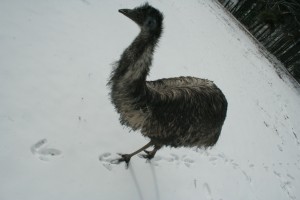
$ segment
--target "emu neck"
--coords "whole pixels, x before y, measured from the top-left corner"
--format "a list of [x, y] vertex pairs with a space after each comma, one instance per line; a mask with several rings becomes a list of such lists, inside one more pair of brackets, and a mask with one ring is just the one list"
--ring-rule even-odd
[[145, 94], [146, 90], [146, 79], [152, 62], [152, 58], [153, 52], [158, 40], [158, 37], [154, 37], [150, 34], [146, 32], [142, 31], [140, 33], [131, 44], [123, 53], [118, 63], [117, 68], [113, 71], [112, 76], [110, 82], [112, 85], [112, 93], [116, 92], [119, 94], [124, 94], [125, 93], [129, 95], [133, 95], [135, 97]]

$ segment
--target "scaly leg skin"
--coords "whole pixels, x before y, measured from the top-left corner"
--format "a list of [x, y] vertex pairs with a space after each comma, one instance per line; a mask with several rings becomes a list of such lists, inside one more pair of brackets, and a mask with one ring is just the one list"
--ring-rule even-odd
[[156, 153], [162, 146], [155, 145], [154, 149], [151, 151], [144, 150], [144, 152], [147, 153], [140, 156], [146, 159], [149, 160], [150, 160], [154, 157]]
[[122, 157], [121, 158], [114, 160], [117, 161], [113, 164], [118, 164], [122, 162], [125, 162], [126, 164], [126, 168], [130, 167], [129, 166], [129, 164], [131, 157], [134, 155], [129, 154], [118, 154]]
[[141, 152], [142, 151], [146, 150], [147, 148], [153, 145], [153, 144], [150, 140], [150, 142], [141, 148], [134, 152], [130, 154], [118, 154], [122, 157], [121, 158], [111, 161], [112, 164], [118, 164], [122, 162], [125, 162], [126, 163], [126, 167], [128, 168], [131, 157]]

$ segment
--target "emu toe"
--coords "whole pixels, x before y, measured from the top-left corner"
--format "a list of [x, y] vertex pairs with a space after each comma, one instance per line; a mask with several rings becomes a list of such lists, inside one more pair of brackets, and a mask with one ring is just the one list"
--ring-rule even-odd
[[122, 157], [114, 160], [113, 159], [111, 163], [114, 164], [120, 164], [121, 162], [125, 162], [126, 164], [127, 169], [129, 167], [129, 163], [132, 156], [133, 155], [127, 154], [120, 154], [120, 153], [118, 154]]
[[146, 153], [139, 156], [148, 160], [151, 160], [155, 155], [156, 151], [152, 150], [154, 151], [149, 151], [145, 150], [143, 151]]

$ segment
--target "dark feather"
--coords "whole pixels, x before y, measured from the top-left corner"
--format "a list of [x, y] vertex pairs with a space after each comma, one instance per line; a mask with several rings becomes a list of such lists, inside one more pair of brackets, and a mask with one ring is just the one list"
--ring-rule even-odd
[[[124, 51], [111, 74], [111, 76], [108, 84], [111, 89], [111, 100], [117, 111], [120, 115], [120, 123], [134, 130], [140, 130], [143, 135], [151, 139], [152, 144], [155, 145], [157, 151], [161, 146], [182, 147], [209, 147], [214, 145], [218, 140], [226, 116], [227, 108], [227, 102], [225, 96], [217, 86], [211, 81], [193, 77], [182, 77], [163, 79], [152, 81], [146, 81], [152, 62], [153, 53], [163, 30], [163, 16], [161, 12], [147, 4], [131, 10], [125, 9], [119, 11], [134, 21], [141, 27], [141, 31], [129, 47]], [[126, 159], [130, 158], [133, 154], [126, 154]]]

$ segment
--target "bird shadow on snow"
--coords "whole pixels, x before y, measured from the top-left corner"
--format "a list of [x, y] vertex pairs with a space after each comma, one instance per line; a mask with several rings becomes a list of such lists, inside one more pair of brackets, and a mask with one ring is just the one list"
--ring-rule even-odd
[[133, 167], [131, 166], [133, 165], [129, 165], [129, 170], [134, 184], [137, 190], [138, 195], [141, 200], [142, 200], [144, 199], [142, 193], [140, 186], [136, 177], [136, 175]]
[[[146, 162], [149, 164], [151, 174], [152, 178], [153, 185], [154, 189], [155, 199], [160, 200], [160, 196], [157, 178], [155, 167], [157, 164], [151, 161]], [[134, 185], [137, 191], [139, 198], [139, 199], [143, 200], [144, 198], [141, 186], [138, 181], [134, 167], [131, 162], [127, 168], [130, 173]], [[112, 166], [115, 159], [109, 157], [113, 154], [107, 152], [102, 154], [99, 157], [99, 159], [103, 166], [110, 171], [113, 169]], [[147, 181], [150, 182], [150, 181], [151, 180]]]
[[[150, 161], [149, 163], [150, 169], [153, 181], [155, 193], [155, 199], [160, 200], [160, 195], [158, 185], [156, 173], [155, 169], [152, 163]], [[136, 176], [134, 168], [132, 165], [129, 165], [129, 170], [134, 184], [137, 190], [138, 195], [141, 200], [143, 200], [144, 199], [142, 191], [139, 183]]]
[[150, 161], [150, 167], [153, 179], [154, 186], [155, 190], [156, 198], [158, 200], [160, 200], [160, 195], [159, 191], [157, 178], [155, 169], [152, 163]]

